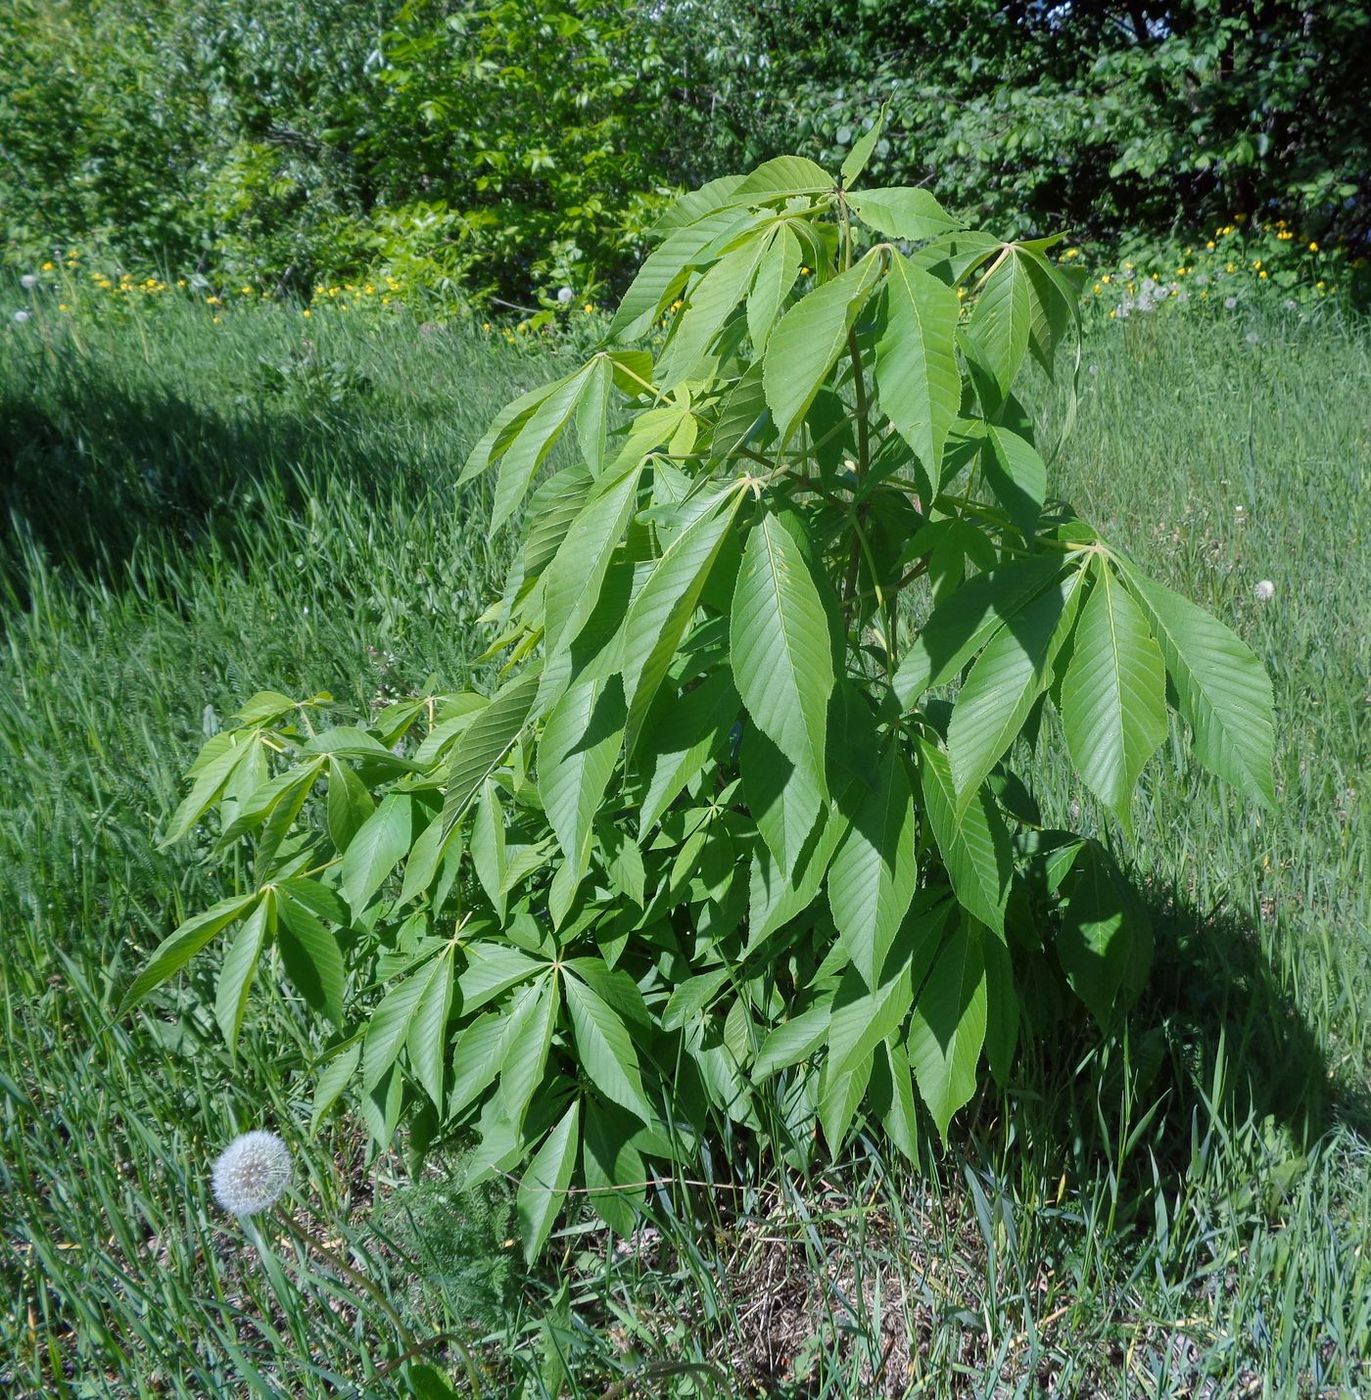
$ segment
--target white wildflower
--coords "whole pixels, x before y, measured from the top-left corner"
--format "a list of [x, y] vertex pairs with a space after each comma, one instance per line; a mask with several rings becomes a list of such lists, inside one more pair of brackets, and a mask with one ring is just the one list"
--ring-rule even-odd
[[1268, 579], [1258, 581], [1254, 588], [1254, 594], [1258, 601], [1263, 602], [1269, 601], [1274, 595], [1275, 589], [1274, 582]]
[[240, 1216], [255, 1215], [272, 1207], [287, 1189], [291, 1176], [291, 1157], [286, 1144], [273, 1132], [254, 1129], [235, 1138], [218, 1157], [212, 1170], [212, 1187], [215, 1198], [225, 1210]]
[[565, 305], [570, 303], [574, 298], [575, 293], [571, 287], [567, 286], [563, 286], [558, 291], [556, 297], [559, 304]]
[[40, 280], [37, 274], [25, 274], [20, 277], [20, 285], [26, 290], [30, 290], [37, 286]]
[[1238, 306], [1238, 301], [1236, 297], [1232, 296], [1225, 298], [1224, 305], [1227, 310], [1233, 310]]
[[20, 309], [16, 311], [13, 316], [14, 323], [21, 324], [26, 322], [30, 319], [31, 313], [27, 310]]

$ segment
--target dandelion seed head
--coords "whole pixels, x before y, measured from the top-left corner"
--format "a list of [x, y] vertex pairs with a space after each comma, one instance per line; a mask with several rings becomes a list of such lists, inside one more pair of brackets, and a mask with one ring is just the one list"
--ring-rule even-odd
[[13, 321], [18, 324], [23, 324], [29, 320], [31, 314], [29, 311], [21, 309], [14, 312], [13, 317]]
[[289, 1150], [279, 1136], [266, 1130], [253, 1130], [236, 1137], [215, 1160], [210, 1183], [216, 1200], [227, 1211], [239, 1216], [251, 1216], [266, 1210], [275, 1204], [288, 1187], [291, 1177], [291, 1160]]
[[559, 304], [565, 305], [570, 303], [574, 298], [575, 293], [571, 287], [567, 286], [562, 286], [557, 293], [557, 300]]
[[35, 274], [25, 274], [20, 277], [20, 284], [25, 290], [29, 290], [37, 286], [39, 282], [39, 277]]
[[1274, 582], [1268, 579], [1263, 579], [1256, 583], [1254, 590], [1255, 597], [1261, 602], [1269, 601], [1274, 596], [1275, 588]]

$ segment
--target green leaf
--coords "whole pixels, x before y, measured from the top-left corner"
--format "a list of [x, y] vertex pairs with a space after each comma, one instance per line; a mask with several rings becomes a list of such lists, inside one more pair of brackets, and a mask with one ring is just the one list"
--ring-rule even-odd
[[516, 998], [507, 1019], [508, 1031], [502, 1055], [499, 1102], [502, 1115], [517, 1129], [521, 1129], [535, 1094], [545, 1079], [548, 1055], [559, 1015], [561, 979], [555, 974], [547, 974], [537, 983], [523, 988]]
[[376, 891], [410, 849], [412, 843], [413, 799], [404, 794], [392, 793], [385, 798], [373, 814], [358, 830], [343, 856], [340, 872], [341, 890], [354, 915], [360, 914]]
[[262, 951], [275, 928], [275, 894], [269, 889], [249, 916], [242, 922], [225, 955], [216, 987], [215, 1017], [231, 1053], [236, 1052], [236, 1044], [251, 987]]
[[739, 768], [748, 809], [781, 872], [787, 879], [791, 878], [825, 803], [825, 796], [810, 768], [795, 766], [764, 733], [751, 724], [745, 726], [740, 749]]
[[887, 279], [885, 324], [876, 348], [875, 379], [881, 406], [900, 435], [918, 455], [935, 487], [940, 480], [943, 449], [950, 427], [957, 416], [961, 397], [961, 380], [956, 359], [956, 333], [960, 302], [952, 289], [893, 250]]
[[429, 821], [416, 841], [408, 857], [397, 907], [402, 907], [428, 891], [436, 876], [442, 859], [457, 838], [456, 829], [445, 832], [441, 811]]
[[1079, 568], [1020, 608], [992, 638], [972, 667], [954, 705], [948, 728], [948, 752], [960, 807], [968, 802], [1022, 729], [1035, 702], [1051, 683], [1055, 657], [1069, 635], [1079, 597], [1084, 570]]
[[287, 882], [278, 887], [277, 912], [279, 917], [278, 944], [287, 973], [308, 1006], [325, 1015], [337, 1025], [342, 1024], [345, 977], [344, 960], [337, 936], [323, 924], [305, 904], [290, 896], [291, 884]]
[[1054, 946], [1070, 985], [1101, 1025], [1108, 1024], [1118, 994], [1130, 977], [1136, 963], [1150, 957], [1152, 939], [1149, 920], [1136, 895], [1105, 851], [1094, 841], [1083, 843], [1070, 876], [1061, 890], [1066, 902]]
[[511, 745], [522, 731], [538, 691], [539, 673], [534, 667], [510, 679], [472, 720], [453, 750], [449, 763], [443, 813], [443, 832], [450, 832], [484, 782], [501, 762]]
[[1007, 1087], [1019, 1029], [1019, 998], [1015, 983], [1012, 959], [1007, 945], [999, 937], [982, 937], [981, 944], [985, 959], [987, 988], [987, 1024], [985, 1048], [992, 1075], [1002, 1088]]
[[464, 483], [480, 475], [505, 451], [541, 403], [572, 376], [565, 376], [555, 381], [538, 387], [521, 395], [501, 409], [470, 453], [458, 478], [460, 483]]
[[452, 972], [451, 950], [447, 949], [440, 955], [432, 957], [415, 972], [392, 985], [374, 1011], [367, 1028], [362, 1061], [363, 1085], [369, 1090], [378, 1084], [397, 1059], [423, 1006], [431, 1016], [433, 983], [451, 982]]
[[881, 136], [889, 108], [889, 98], [882, 105], [875, 120], [870, 127], [853, 145], [843, 162], [840, 173], [843, 185], [847, 187], [860, 176], [867, 164]]
[[1145, 764], [1167, 736], [1164, 660], [1140, 609], [1107, 565], [1099, 561], [1095, 570], [1095, 582], [1084, 605], [1061, 691], [1061, 718], [1069, 752], [1083, 780], [1127, 828], [1131, 795]]
[[311, 1113], [311, 1132], [315, 1132], [329, 1110], [341, 1097], [357, 1068], [361, 1053], [361, 1044], [355, 1041], [332, 1053], [317, 1078]]
[[784, 924], [804, 911], [816, 897], [835, 850], [846, 830], [846, 823], [833, 807], [829, 807], [816, 833], [809, 841], [793, 878], [788, 880], [778, 868], [765, 843], [758, 843], [754, 850], [750, 874], [747, 953], [751, 953]]
[[847, 341], [847, 337], [881, 275], [880, 258], [868, 254], [858, 265], [820, 285], [789, 309], [772, 331], [765, 350], [763, 378], [764, 389], [782, 444], [788, 440], [805, 415]]
[[749, 534], [733, 599], [730, 622], [730, 658], [738, 691], [754, 722], [796, 768], [804, 770], [820, 791], [826, 793], [825, 762], [828, 703], [835, 683], [828, 620], [817, 589], [796, 541], [776, 517], [767, 513]]
[[759, 355], [764, 351], [770, 333], [786, 297], [795, 283], [803, 258], [800, 242], [788, 224], [783, 222], [774, 230], [758, 263], [748, 298], [746, 311], [749, 333], [755, 352]]
[[1046, 494], [1047, 472], [1045, 463], [1034, 447], [1022, 437], [1006, 428], [991, 426], [987, 431], [981, 460], [986, 480], [1014, 523], [1026, 537], [1033, 535]]
[[605, 460], [608, 429], [610, 425], [610, 405], [615, 367], [607, 355], [602, 352], [594, 357], [586, 384], [576, 407], [575, 419], [578, 444], [582, 456], [598, 471]]
[[580, 1138], [580, 1099], [574, 1099], [555, 1128], [549, 1133], [521, 1180], [516, 1195], [516, 1206], [526, 1262], [531, 1266], [542, 1252], [564, 1200], [573, 1175]]
[[487, 778], [482, 786], [482, 793], [472, 817], [468, 847], [478, 881], [495, 909], [497, 919], [503, 924], [505, 917], [506, 836], [504, 814], [496, 782]]
[[713, 494], [698, 517], [677, 534], [630, 605], [625, 624], [623, 688], [628, 701], [625, 754], [631, 757], [645, 718], [699, 604], [713, 567], [729, 537], [743, 493], [736, 482]]
[[746, 370], [723, 399], [716, 419], [709, 456], [711, 466], [727, 458], [750, 440], [769, 411], [763, 387], [764, 362], [758, 358]]
[[223, 790], [237, 769], [248, 759], [260, 743], [256, 736], [217, 735], [209, 742], [222, 741], [221, 750], [208, 762], [197, 766], [191, 791], [178, 807], [158, 848], [163, 849], [184, 838], [200, 819]]
[[1008, 395], [1027, 353], [1034, 301], [1028, 272], [1022, 259], [1011, 245], [1006, 245], [1001, 256], [988, 274], [976, 300], [967, 324], [967, 334], [988, 370], [993, 374], [1001, 395]]
[[448, 1040], [447, 1026], [453, 998], [453, 945], [449, 946], [428, 965], [433, 970], [415, 1006], [405, 1043], [411, 1068], [436, 1108], [443, 1108], [442, 1085], [444, 1063]]
[[722, 744], [737, 717], [740, 703], [729, 668], [721, 666], [681, 697], [661, 694], [637, 747], [637, 763], [646, 783], [639, 814], [640, 837], [654, 826], [681, 790], [701, 773]]
[[958, 900], [965, 909], [1000, 934], [1004, 929], [1004, 913], [1014, 869], [1008, 831], [988, 791], [983, 787], [969, 804], [959, 811], [947, 757], [935, 744], [921, 736], [918, 741], [922, 797], [929, 824]]
[[753, 238], [714, 262], [689, 292], [687, 304], [657, 365], [657, 380], [664, 390], [693, 377], [713, 340], [744, 296], [762, 251], [762, 245]]
[[759, 1083], [770, 1075], [808, 1059], [826, 1041], [832, 1014], [831, 1002], [825, 1001], [774, 1027], [768, 1034], [751, 1066], [752, 1081]]
[[503, 1062], [507, 1030], [507, 1018], [488, 1012], [478, 1017], [463, 1029], [454, 1043], [451, 1068], [452, 1078], [447, 1109], [448, 1119], [455, 1119], [495, 1081]]
[[1061, 574], [1061, 556], [1038, 556], [1007, 564], [991, 572], [977, 575], [957, 589], [936, 608], [908, 650], [892, 683], [903, 709], [907, 712], [927, 689], [947, 683], [1012, 618]]
[[974, 923], [961, 923], [945, 941], [916, 1001], [908, 1035], [909, 1054], [917, 1084], [945, 1146], [950, 1118], [974, 1095], [977, 1080], [976, 1071], [986, 1032], [987, 992], [981, 931]]
[[912, 1073], [903, 1047], [891, 1038], [883, 1044], [884, 1060], [878, 1055], [875, 1063], [869, 1092], [873, 1107], [890, 1139], [901, 1153], [912, 1163], [918, 1162], [918, 1120], [913, 1091]]
[[507, 943], [482, 941], [465, 944], [467, 966], [458, 979], [462, 1011], [467, 1014], [533, 975], [546, 971], [548, 964], [534, 959]]
[[344, 852], [357, 832], [375, 811], [375, 803], [365, 785], [353, 770], [330, 755], [328, 763], [328, 781], [326, 813], [330, 837], [339, 852]]
[[632, 1234], [636, 1219], [635, 1205], [643, 1198], [646, 1175], [642, 1158], [632, 1140], [639, 1124], [616, 1106], [606, 1105], [591, 1097], [586, 1100], [586, 1124], [582, 1161], [591, 1205], [606, 1223], [623, 1237]]
[[522, 554], [525, 578], [533, 578], [541, 574], [555, 556], [573, 523], [584, 507], [595, 480], [591, 470], [581, 463], [574, 463], [551, 476], [537, 489], [529, 504]]
[[589, 987], [575, 978], [567, 978], [566, 997], [571, 1016], [576, 1046], [586, 1076], [597, 1091], [650, 1124], [655, 1117], [643, 1089], [637, 1056], [625, 1025], [610, 1007]]
[[606, 681], [594, 680], [573, 684], [549, 713], [538, 749], [538, 787], [548, 819], [578, 880], [588, 865], [594, 821], [612, 775], [623, 740], [625, 713], [622, 687], [617, 676]]
[[1273, 777], [1273, 701], [1270, 679], [1258, 658], [1230, 629], [1199, 607], [1164, 586], [1146, 578], [1122, 559], [1131, 591], [1145, 613], [1159, 645], [1178, 698], [1180, 712], [1190, 726], [1195, 756], [1206, 768], [1250, 798], [1269, 808], [1276, 804]]
[[889, 238], [919, 242], [957, 231], [962, 227], [961, 221], [948, 214], [929, 191], [916, 188], [889, 187], [847, 192], [847, 203], [860, 220]]
[[779, 198], [802, 193], [823, 193], [833, 189], [835, 180], [822, 167], [807, 158], [785, 154], [764, 162], [743, 179], [729, 194], [730, 202], [758, 204]]
[[695, 1020], [729, 982], [731, 972], [726, 967], [696, 975], [678, 984], [669, 996], [661, 1017], [662, 1029], [668, 1031], [678, 1029]]
[[726, 208], [705, 216], [687, 226], [673, 229], [658, 248], [644, 261], [621, 301], [607, 332], [607, 340], [621, 343], [638, 339], [648, 331], [673, 294], [683, 286], [687, 269], [700, 260], [708, 260], [707, 251], [747, 228], [755, 217], [734, 208]]
[[893, 975], [871, 989], [854, 967], [850, 966], [845, 970], [833, 1001], [828, 1037], [829, 1073], [835, 1076], [844, 1076], [865, 1065], [869, 1075], [872, 1057], [880, 1043], [900, 1030], [911, 1008], [912, 996], [910, 965], [904, 961]]
[[151, 990], [172, 976], [183, 967], [223, 929], [253, 908], [262, 897], [261, 891], [216, 902], [207, 910], [183, 922], [156, 950], [141, 973], [137, 976], [121, 1001], [121, 1014], [128, 1011]]
[[874, 787], [862, 793], [853, 815], [851, 827], [834, 857], [827, 876], [829, 904], [839, 936], [867, 984], [874, 987], [897, 932], [909, 908], [917, 884], [916, 820], [909, 778], [897, 746], [892, 744], [881, 758]]
[[572, 417], [581, 394], [592, 381], [591, 376], [598, 361], [592, 361], [557, 387], [540, 403], [501, 457], [490, 524], [491, 534], [497, 532], [522, 501], [534, 476]]

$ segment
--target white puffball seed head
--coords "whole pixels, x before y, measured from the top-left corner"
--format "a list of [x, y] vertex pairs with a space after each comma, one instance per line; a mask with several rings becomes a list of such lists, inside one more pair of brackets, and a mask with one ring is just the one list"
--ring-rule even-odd
[[1263, 602], [1268, 601], [1274, 596], [1275, 588], [1273, 581], [1264, 578], [1255, 585], [1254, 592], [1257, 600]]
[[574, 297], [574, 292], [572, 288], [568, 286], [564, 286], [559, 289], [556, 300], [563, 305], [570, 303]]
[[225, 1148], [214, 1164], [211, 1183], [215, 1198], [225, 1210], [239, 1216], [255, 1215], [274, 1206], [289, 1185], [292, 1171], [290, 1153], [282, 1139], [270, 1131], [254, 1130], [238, 1136]]

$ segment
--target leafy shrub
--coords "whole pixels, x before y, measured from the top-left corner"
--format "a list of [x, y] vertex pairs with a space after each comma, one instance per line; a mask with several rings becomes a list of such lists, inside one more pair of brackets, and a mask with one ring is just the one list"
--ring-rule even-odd
[[[1168, 699], [1189, 726], [1195, 757], [1257, 806], [1272, 803], [1270, 683], [1251, 651], [1215, 619], [1142, 574], [1047, 490], [1047, 470], [1015, 384], [1030, 358], [1050, 374], [1073, 329], [1078, 284], [1047, 256], [1053, 239], [1011, 243], [961, 226], [926, 190], [858, 185], [880, 131], [873, 127], [834, 176], [809, 160], [787, 156], [694, 190], [673, 205], [597, 351], [581, 367], [509, 404], [469, 455], [466, 479], [494, 471], [492, 531], [524, 509], [521, 553], [493, 618], [502, 679], [492, 694], [434, 692], [389, 706], [365, 724], [329, 723], [330, 700], [260, 693], [203, 750], [166, 839], [180, 840], [217, 814], [213, 856], [252, 871], [246, 891], [188, 919], [156, 952], [128, 994], [136, 1003], [227, 931], [215, 1013], [232, 1043], [258, 969], [278, 963], [303, 1000], [337, 1028], [317, 1065], [316, 1119], [349, 1092], [381, 1144], [406, 1120], [417, 1143], [472, 1140], [471, 1179], [523, 1167], [517, 1205], [526, 1253], [538, 1254], [573, 1180], [612, 1227], [629, 1230], [648, 1183], [724, 1137], [752, 1140], [772, 1164], [839, 1152], [863, 1121], [914, 1159], [927, 1122], [945, 1142], [953, 1115], [977, 1093], [981, 1060], [1003, 1081], [1021, 1029], [1046, 1036], [1078, 999], [1103, 1024], [1139, 990], [1151, 954], [1147, 915], [1104, 842], [1048, 826], [1010, 756], [1027, 755], [1052, 714], [1085, 784], [1125, 829], [1134, 785], [1168, 732]], [[657, 356], [632, 346], [666, 312], [671, 325]], [[579, 452], [542, 469], [573, 435]]]

